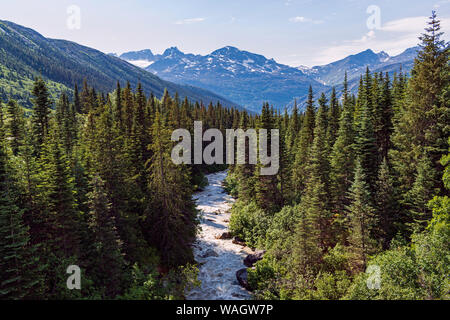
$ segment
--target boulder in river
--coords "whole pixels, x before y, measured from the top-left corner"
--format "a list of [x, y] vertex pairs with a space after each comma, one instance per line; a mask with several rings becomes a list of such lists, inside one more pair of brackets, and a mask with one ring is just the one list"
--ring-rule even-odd
[[246, 245], [243, 239], [242, 239], [238, 237], [234, 237], [232, 241], [233, 244], [241, 245], [242, 246], [246, 246]]
[[244, 265], [248, 267], [253, 267], [254, 264], [258, 261], [262, 259], [266, 251], [264, 250], [257, 250], [255, 253], [251, 254], [248, 255], [244, 260]]
[[224, 232], [221, 234], [216, 235], [216, 237], [214, 238], [223, 240], [227, 239], [231, 239], [232, 237], [231, 233], [229, 232]]
[[202, 256], [202, 258], [214, 257], [218, 257], [219, 255], [215, 251], [211, 249], [207, 249], [205, 253]]
[[248, 281], [248, 275], [247, 270], [248, 269], [244, 268], [239, 270], [236, 272], [236, 277], [238, 281], [241, 286], [248, 290], [250, 290], [249, 284]]

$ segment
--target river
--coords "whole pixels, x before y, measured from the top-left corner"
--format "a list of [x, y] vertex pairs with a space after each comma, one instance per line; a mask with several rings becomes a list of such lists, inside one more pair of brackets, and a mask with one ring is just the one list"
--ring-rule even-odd
[[240, 286], [236, 278], [236, 271], [245, 267], [243, 261], [247, 254], [252, 253], [250, 249], [237, 244], [233, 244], [231, 239], [224, 240], [215, 238], [227, 231], [230, 217], [230, 209], [234, 201], [232, 197], [225, 193], [222, 183], [227, 175], [226, 171], [206, 175], [209, 183], [204, 190], [195, 194], [194, 197], [197, 203], [197, 207], [200, 212], [200, 231], [194, 244], [194, 256], [199, 265], [199, 273], [198, 277], [201, 282], [201, 287], [195, 288], [186, 294], [186, 299], [191, 300], [240, 300], [252, 298], [250, 293]]

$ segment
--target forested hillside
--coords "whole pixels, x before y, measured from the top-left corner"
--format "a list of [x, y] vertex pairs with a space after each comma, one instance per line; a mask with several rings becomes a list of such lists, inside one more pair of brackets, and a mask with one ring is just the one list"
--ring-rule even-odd
[[123, 86], [129, 81], [134, 87], [139, 81], [146, 92], [153, 92], [156, 97], [161, 98], [166, 87], [172, 93], [178, 92], [181, 97], [186, 97], [193, 101], [202, 101], [206, 104], [219, 102], [230, 107], [236, 104], [207, 90], [190, 86], [179, 85], [163, 80], [152, 74], [123, 61], [94, 49], [83, 46], [73, 42], [46, 38], [32, 29], [26, 28], [8, 21], [0, 21], [0, 98], [5, 99], [12, 98], [18, 101], [25, 107], [31, 107], [30, 94], [35, 77], [41, 76], [47, 81], [47, 85], [53, 98], [65, 91], [71, 95], [75, 83], [80, 87], [85, 80], [98, 91], [108, 92], [114, 90], [117, 80]]
[[[398, 72], [394, 77], [367, 69], [356, 95], [351, 94], [345, 80], [341, 100], [334, 89], [329, 100], [322, 94], [317, 98], [310, 87], [306, 110], [281, 113], [265, 103], [260, 116], [215, 104], [204, 105], [165, 91], [160, 99], [144, 91], [142, 83], [137, 82], [135, 91], [128, 82], [123, 88], [118, 81], [113, 92], [89, 86], [85, 81], [80, 89], [74, 87], [72, 97], [63, 91], [54, 104], [50, 96], [51, 83], [38, 77], [30, 86], [33, 110], [26, 115], [22, 106], [11, 96], [0, 103], [0, 299], [182, 299], [187, 289], [197, 283], [197, 267], [192, 251], [198, 225], [198, 214], [192, 194], [205, 186], [204, 173], [227, 168], [222, 165], [175, 165], [171, 158], [173, 129], [186, 128], [193, 134], [193, 121], [203, 121], [203, 130], [217, 127], [223, 134], [227, 128], [280, 129], [280, 169], [276, 175], [260, 175], [261, 163], [229, 165], [225, 188], [236, 198], [230, 221], [231, 233], [251, 247], [266, 250], [264, 258], [248, 269], [248, 284], [256, 299], [449, 299], [450, 205], [449, 199], [450, 85], [449, 45], [442, 40], [439, 21], [433, 12], [410, 77]], [[68, 265], [78, 265], [82, 272], [82, 290], [67, 290]], [[379, 272], [379, 282], [369, 279], [368, 267]]]
[[434, 14], [425, 33], [421, 38], [420, 50], [409, 79], [403, 74], [396, 74], [392, 80], [385, 74], [367, 71], [360, 83], [358, 96], [350, 95], [345, 81], [342, 101], [338, 101], [334, 93], [329, 101], [322, 95], [316, 101], [311, 90], [305, 112], [280, 115], [276, 114], [266, 105], [260, 119], [241, 118], [241, 126], [280, 127], [280, 170], [277, 177], [258, 176], [259, 168], [249, 165], [235, 165], [227, 179], [228, 189], [239, 198], [233, 209], [230, 225], [233, 233], [246, 241], [249, 246], [267, 250], [264, 258], [248, 271], [249, 282], [257, 298], [264, 299], [449, 299], [450, 250], [449, 163], [450, 84], [449, 47], [441, 38], [439, 22]]
[[[175, 166], [170, 159], [172, 130], [182, 127], [191, 128], [194, 119], [203, 121], [205, 126], [230, 127], [240, 112], [220, 106], [193, 104], [186, 100], [172, 99], [167, 91], [160, 101], [152, 95], [146, 97], [139, 82], [135, 93], [129, 84], [107, 95], [101, 94], [86, 86], [80, 93], [75, 89], [74, 100], [70, 102], [66, 93], [60, 96], [53, 111], [47, 87], [42, 79], [36, 79], [32, 92], [34, 108], [30, 117], [26, 117], [17, 102], [11, 99], [6, 103], [1, 103], [0, 124], [1, 143], [0, 148], [0, 299], [31, 298], [45, 299], [78, 298], [163, 299], [183, 297], [185, 286], [195, 282], [195, 269], [191, 246], [196, 234], [197, 214], [191, 194], [205, 183], [202, 172], [214, 168]], [[82, 291], [66, 289], [66, 268], [73, 263], [82, 269]]]

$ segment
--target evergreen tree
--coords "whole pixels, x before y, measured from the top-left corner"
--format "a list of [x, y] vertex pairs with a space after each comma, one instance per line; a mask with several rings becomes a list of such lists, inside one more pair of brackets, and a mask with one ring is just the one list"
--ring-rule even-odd
[[357, 270], [360, 271], [365, 269], [367, 262], [368, 255], [372, 253], [375, 247], [375, 243], [371, 236], [372, 229], [376, 221], [374, 214], [374, 210], [371, 204], [371, 197], [362, 166], [359, 161], [356, 163], [354, 181], [350, 190], [350, 195], [351, 203], [348, 207], [349, 217], [349, 227], [350, 231], [349, 240], [354, 261], [353, 267]]
[[426, 218], [432, 213], [422, 205], [427, 199], [422, 198], [425, 194], [415, 199], [410, 196], [423, 188], [422, 178], [426, 177], [433, 180], [426, 182], [430, 196], [435, 187], [443, 192], [443, 186], [439, 178], [443, 170], [439, 160], [446, 151], [447, 147], [446, 137], [448, 137], [449, 110], [448, 99], [442, 99], [443, 93], [450, 83], [449, 60], [449, 50], [444, 41], [441, 40], [440, 23], [434, 11], [428, 23], [429, 27], [425, 29], [426, 33], [420, 37], [421, 42], [418, 54], [411, 72], [412, 76], [408, 83], [407, 94], [408, 99], [400, 105], [399, 114], [396, 118], [392, 139], [394, 147], [389, 153], [398, 179], [399, 188], [402, 194], [403, 203], [408, 204], [404, 213], [404, 217], [417, 215], [417, 211], [421, 211]]
[[372, 81], [368, 68], [367, 68], [365, 77], [364, 78], [364, 87], [363, 91], [364, 97], [362, 100], [362, 107], [360, 119], [360, 124], [358, 134], [356, 140], [356, 153], [362, 167], [367, 185], [372, 195], [375, 191], [375, 185], [378, 174], [378, 161], [376, 139], [374, 127], [374, 119], [371, 95]]
[[32, 121], [34, 130], [34, 134], [36, 141], [36, 151], [40, 152], [39, 151], [41, 146], [49, 132], [49, 116], [51, 112], [51, 103], [48, 90], [42, 78], [37, 78], [34, 83], [33, 92], [34, 99], [33, 100], [34, 108], [32, 116]]
[[292, 186], [294, 194], [292, 199], [299, 199], [304, 191], [307, 175], [305, 170], [309, 155], [310, 149], [314, 138], [315, 116], [315, 112], [312, 88], [310, 85], [306, 109], [303, 119], [302, 126], [300, 131], [296, 148], [296, 152], [292, 174]]
[[33, 297], [37, 293], [36, 288], [40, 281], [40, 275], [33, 272], [36, 262], [33, 248], [30, 244], [29, 232], [23, 221], [24, 208], [19, 207], [17, 190], [15, 188], [10, 172], [8, 172], [7, 157], [4, 149], [4, 145], [0, 142], [0, 299], [21, 299], [29, 297]]
[[8, 101], [7, 110], [8, 120], [7, 131], [7, 135], [9, 139], [11, 149], [14, 155], [18, 154], [20, 146], [23, 144], [24, 134], [24, 116], [23, 112], [17, 102], [13, 100]]
[[94, 261], [90, 271], [94, 274], [94, 278], [99, 288], [105, 288], [105, 297], [113, 298], [122, 292], [124, 283], [124, 275], [125, 261], [121, 251], [122, 244], [117, 231], [115, 223], [115, 218], [112, 214], [111, 210], [111, 206], [105, 190], [104, 182], [98, 176], [93, 178], [92, 183], [92, 191], [88, 194], [89, 200], [89, 227], [92, 233], [94, 242], [94, 251], [92, 252]]
[[374, 233], [376, 238], [382, 243], [383, 249], [387, 249], [391, 240], [395, 234], [395, 225], [398, 221], [398, 210], [396, 198], [396, 190], [394, 187], [394, 182], [386, 158], [384, 158], [380, 168], [377, 184], [376, 195], [376, 214], [379, 223]]
[[332, 242], [331, 217], [329, 207], [329, 169], [328, 152], [326, 142], [327, 120], [327, 113], [328, 113], [325, 96], [323, 94], [319, 100], [319, 108], [316, 117], [316, 122], [314, 132], [314, 140], [311, 148], [310, 157], [307, 166], [307, 185], [301, 201], [301, 206], [305, 207], [306, 217], [314, 234], [318, 235], [316, 246], [324, 251]]
[[192, 260], [192, 252], [190, 247], [194, 240], [197, 220], [195, 206], [191, 197], [192, 191], [189, 185], [189, 174], [183, 166], [177, 166], [172, 162], [170, 154], [171, 147], [170, 132], [161, 115], [157, 111], [152, 128], [153, 143], [149, 146], [153, 154], [149, 166], [150, 179], [149, 188], [152, 192], [152, 198], [148, 208], [146, 222], [145, 235], [148, 241], [158, 249], [163, 265], [174, 266], [183, 264]]
[[[256, 201], [260, 208], [268, 212], [274, 213], [280, 209], [282, 198], [278, 188], [278, 182], [277, 175], [261, 175], [260, 170], [263, 164], [260, 164], [255, 167], [255, 183]], [[270, 110], [269, 105], [265, 104], [263, 107], [261, 116], [258, 125], [259, 129], [267, 129], [267, 151], [268, 155], [271, 150], [272, 139], [271, 131], [274, 127], [273, 110]]]
[[[337, 215], [342, 217], [344, 215], [346, 206], [349, 205], [349, 201], [347, 193], [353, 181], [354, 163], [355, 154], [354, 150], [355, 136], [353, 128], [353, 114], [351, 102], [344, 97], [348, 97], [348, 92], [344, 90], [343, 110], [340, 116], [339, 126], [336, 141], [331, 152], [330, 161], [330, 188], [333, 210]], [[344, 88], [346, 88], [346, 82], [344, 82]]]
[[327, 147], [329, 148], [330, 152], [333, 147], [336, 140], [339, 128], [340, 110], [339, 102], [337, 100], [335, 88], [333, 87], [330, 99], [330, 105], [327, 117], [328, 121], [327, 128]]

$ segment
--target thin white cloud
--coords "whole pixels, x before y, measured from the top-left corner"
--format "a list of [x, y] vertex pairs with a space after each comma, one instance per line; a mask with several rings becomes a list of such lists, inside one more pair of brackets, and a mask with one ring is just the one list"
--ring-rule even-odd
[[432, 7], [436, 8], [440, 8], [442, 6], [440, 5], [450, 4], [450, 0], [443, 0], [441, 1], [440, 1], [433, 5], [435, 6]]
[[404, 32], [411, 33], [422, 32], [426, 24], [428, 17], [424, 16], [420, 16], [416, 17], [409, 17], [388, 22], [381, 28], [382, 31], [395, 32]]
[[[392, 55], [400, 54], [407, 48], [415, 46], [419, 43], [418, 37], [424, 30], [428, 17], [424, 16], [418, 17], [411, 17], [390, 21], [384, 24], [380, 30], [371, 30], [365, 34], [361, 38], [343, 41], [338, 45], [324, 48], [315, 58], [314, 63], [318, 65], [325, 64], [341, 59], [349, 55], [363, 51], [370, 48], [376, 52], [381, 51], [385, 51]], [[450, 17], [440, 17], [441, 25], [441, 29], [445, 34], [443, 39], [448, 39], [450, 32]]]
[[174, 23], [178, 25], [191, 24], [197, 23], [205, 21], [205, 18], [188, 18], [190, 19], [186, 19], [180, 20]]
[[290, 22], [297, 23], [307, 23], [307, 22], [315, 24], [319, 24], [323, 23], [323, 20], [315, 20], [301, 16], [297, 16], [289, 19]]

